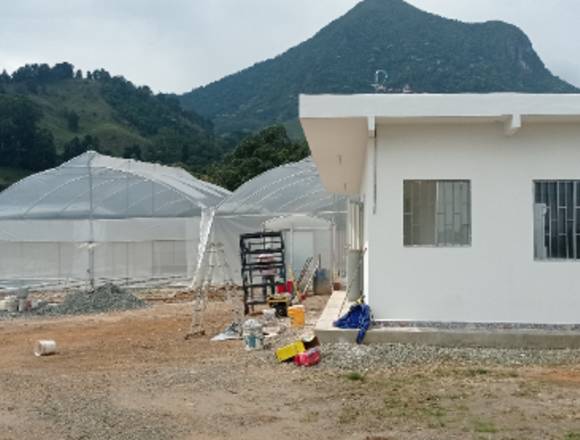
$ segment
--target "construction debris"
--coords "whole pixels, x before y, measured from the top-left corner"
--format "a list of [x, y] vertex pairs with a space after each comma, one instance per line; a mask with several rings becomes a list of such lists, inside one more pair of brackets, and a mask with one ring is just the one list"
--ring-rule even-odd
[[233, 322], [225, 328], [223, 332], [213, 337], [210, 341], [220, 341], [237, 340], [241, 339], [242, 331], [238, 322]]

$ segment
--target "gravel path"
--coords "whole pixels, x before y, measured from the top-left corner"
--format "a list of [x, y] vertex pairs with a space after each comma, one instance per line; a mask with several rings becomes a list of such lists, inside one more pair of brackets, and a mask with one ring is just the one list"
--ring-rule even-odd
[[525, 366], [536, 365], [543, 366], [580, 364], [580, 350], [532, 350], [473, 348], [451, 348], [397, 344], [358, 345], [350, 344], [325, 344], [322, 348], [322, 363], [324, 367], [354, 371], [424, 365], [429, 364], [434, 365], [451, 362], [462, 364], [466, 366], [490, 366], [494, 365], [515, 366]]

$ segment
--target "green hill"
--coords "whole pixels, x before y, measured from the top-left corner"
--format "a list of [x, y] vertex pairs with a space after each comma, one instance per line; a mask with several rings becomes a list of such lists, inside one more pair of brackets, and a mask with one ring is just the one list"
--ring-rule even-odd
[[89, 149], [95, 149], [103, 153], [171, 164], [181, 164], [194, 172], [223, 157], [222, 151], [214, 136], [211, 122], [192, 112], [183, 110], [176, 98], [153, 94], [148, 87], [137, 87], [122, 77], [113, 77], [103, 69], [84, 74], [66, 62], [51, 67], [43, 64], [26, 65], [9, 76], [5, 71], [0, 76], [0, 189], [25, 175], [57, 164]]
[[422, 11], [400, 0], [364, 0], [345, 15], [324, 28], [312, 38], [277, 57], [257, 64], [240, 72], [181, 96], [180, 100], [184, 108], [193, 110], [213, 120], [217, 133], [252, 131], [278, 122], [295, 127], [298, 105], [297, 97], [301, 93], [369, 93], [373, 91], [371, 85], [376, 69], [384, 69], [390, 74], [385, 86], [392, 92], [402, 91], [447, 93], [508, 91], [529, 92], [578, 92], [576, 88], [551, 74], [534, 50], [528, 37], [515, 26], [498, 21], [470, 24], [448, 19]]

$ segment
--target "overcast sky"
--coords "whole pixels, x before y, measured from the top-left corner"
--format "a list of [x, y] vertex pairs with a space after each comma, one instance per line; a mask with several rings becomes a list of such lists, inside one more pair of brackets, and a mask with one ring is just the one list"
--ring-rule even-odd
[[[147, 84], [156, 91], [183, 92], [218, 79], [264, 59], [274, 56], [310, 37], [318, 30], [353, 7], [359, 0], [10, 0], [0, 0], [0, 69], [12, 70], [27, 63], [68, 61], [85, 70], [103, 67], [114, 74], [120, 74], [140, 85]], [[409, 0], [416, 6], [438, 14], [467, 21], [504, 20], [518, 25], [529, 35], [542, 59], [554, 73], [575, 84], [580, 86], [580, 0]]]

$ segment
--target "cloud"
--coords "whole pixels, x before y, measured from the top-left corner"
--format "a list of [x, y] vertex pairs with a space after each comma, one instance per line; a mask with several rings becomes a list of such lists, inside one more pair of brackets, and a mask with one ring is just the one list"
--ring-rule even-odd
[[[277, 55], [310, 37], [326, 24], [348, 11], [359, 0], [61, 0], [48, 2], [44, 0], [20, 0], [0, 3], [0, 67], [10, 71], [27, 62], [42, 62], [53, 63], [66, 60], [85, 70], [103, 67], [115, 74], [121, 74], [137, 84], [146, 84], [158, 91], [182, 92], [218, 79], [260, 61]], [[410, 0], [418, 7], [443, 15], [469, 21], [500, 19], [516, 24], [529, 34], [537, 50], [551, 69], [566, 79], [580, 85], [580, 29], [576, 22], [580, 14], [580, 2], [574, 0], [447, 0]]]

